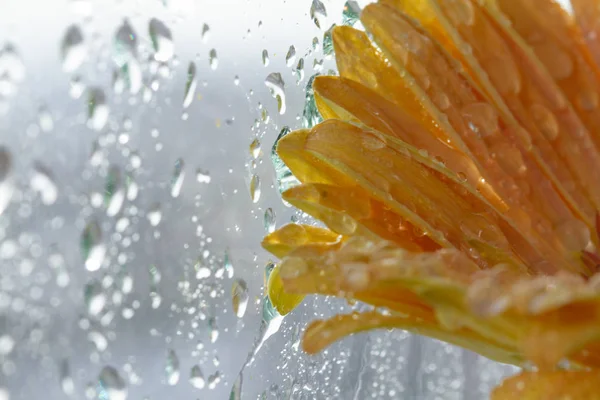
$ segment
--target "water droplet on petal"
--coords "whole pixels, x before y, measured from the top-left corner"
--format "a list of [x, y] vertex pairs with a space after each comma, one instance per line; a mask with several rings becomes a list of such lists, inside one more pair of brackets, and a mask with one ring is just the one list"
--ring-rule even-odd
[[58, 196], [58, 189], [51, 172], [44, 166], [37, 162], [34, 165], [34, 170], [30, 182], [30, 187], [40, 195], [42, 203], [46, 205], [50, 205], [55, 203]]
[[180, 372], [179, 365], [180, 365], [178, 357], [174, 350], [170, 349], [167, 354], [167, 358], [165, 370], [166, 374], [167, 382], [170, 385], [176, 385], [179, 381], [180, 376]]
[[273, 97], [277, 99], [278, 105], [278, 110], [280, 114], [284, 114], [286, 110], [285, 84], [282, 77], [280, 73], [270, 73], [265, 80], [265, 84], [271, 91]]
[[244, 314], [245, 314], [249, 298], [248, 289], [246, 282], [242, 279], [237, 279], [233, 282], [231, 291], [232, 295], [232, 302], [233, 310], [235, 314], [238, 318], [243, 318]]
[[470, 129], [480, 137], [490, 136], [496, 133], [499, 129], [498, 122], [498, 116], [494, 108], [490, 104], [482, 102], [472, 103], [462, 108], [462, 115], [465, 122]]
[[96, 220], [91, 220], [84, 230], [81, 239], [81, 250], [86, 269], [91, 272], [96, 271], [101, 267], [105, 257], [106, 249], [102, 239], [102, 233], [99, 225]]
[[183, 108], [188, 108], [194, 100], [195, 95], [197, 86], [196, 71], [196, 65], [194, 62], [190, 62], [187, 72], [187, 77], [184, 96], [183, 104]]
[[532, 116], [539, 130], [543, 133], [547, 140], [552, 141], [556, 139], [559, 133], [559, 125], [553, 113], [544, 106], [539, 104], [534, 104], [530, 110]]
[[87, 48], [84, 42], [84, 38], [80, 28], [76, 25], [73, 25], [68, 28], [62, 41], [61, 49], [62, 63], [63, 70], [66, 72], [72, 72], [78, 69], [87, 57]]
[[185, 169], [185, 164], [184, 160], [180, 158], [176, 161], [174, 169], [171, 180], [171, 196], [174, 198], [178, 197], [181, 191], [182, 186], [184, 181], [185, 174], [184, 167]]
[[100, 399], [113, 400], [126, 400], [128, 393], [125, 382], [116, 369], [110, 366], [106, 366], [101, 371], [98, 379], [99, 383], [98, 392]]

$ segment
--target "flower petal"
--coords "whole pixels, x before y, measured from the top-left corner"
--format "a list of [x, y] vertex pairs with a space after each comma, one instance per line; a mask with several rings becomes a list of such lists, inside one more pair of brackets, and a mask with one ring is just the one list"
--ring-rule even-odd
[[558, 399], [581, 400], [600, 400], [600, 371], [555, 371], [553, 372], [525, 372], [507, 379], [498, 387], [493, 392], [491, 396], [491, 400], [511, 400], [515, 399], [526, 400], [541, 400]]

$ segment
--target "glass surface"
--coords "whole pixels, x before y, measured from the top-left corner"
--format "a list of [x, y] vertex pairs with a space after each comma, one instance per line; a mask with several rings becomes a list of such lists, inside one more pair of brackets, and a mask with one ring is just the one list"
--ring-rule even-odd
[[312, 319], [351, 309], [339, 299], [310, 298], [285, 319], [275, 314], [264, 301], [264, 277], [271, 258], [260, 246], [261, 237], [276, 225], [308, 218], [282, 203], [278, 179], [270, 154], [274, 141], [285, 127], [298, 128], [316, 122], [309, 106], [305, 107], [306, 86], [312, 75], [334, 73], [335, 63], [328, 51], [326, 32], [333, 23], [343, 24], [344, 1], [323, 1], [327, 15], [310, 1], [190, 0], [53, 1], [3, 0], [0, 9], [0, 237], [0, 399], [218, 399], [235, 398], [254, 399], [481, 399], [503, 378], [516, 370], [447, 344], [397, 331], [380, 331], [348, 337], [317, 356], [304, 355], [298, 345], [304, 325]]

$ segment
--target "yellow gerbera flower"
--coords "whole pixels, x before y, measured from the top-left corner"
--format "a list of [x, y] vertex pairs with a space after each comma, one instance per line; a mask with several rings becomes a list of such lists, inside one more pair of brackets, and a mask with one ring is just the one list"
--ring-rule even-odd
[[308, 293], [336, 296], [371, 304], [373, 311], [343, 315], [310, 324], [305, 333], [302, 347], [311, 354], [348, 334], [378, 328], [399, 328], [440, 339], [475, 351], [492, 359], [521, 366], [534, 364], [538, 369], [509, 379], [491, 395], [495, 399], [600, 399], [600, 282], [599, 231], [600, 187], [597, 174], [600, 169], [600, 35], [600, 2], [592, 0], [572, 1], [577, 21], [552, 0], [382, 0], [363, 9], [361, 20], [371, 36], [349, 27], [336, 27], [332, 35], [340, 77], [317, 77], [313, 82], [316, 104], [325, 121], [313, 128], [290, 133], [278, 142], [277, 153], [301, 183], [282, 194], [285, 200], [323, 222], [329, 229], [290, 223], [265, 238], [263, 246], [282, 260], [268, 278], [269, 298], [281, 314], [289, 313]]

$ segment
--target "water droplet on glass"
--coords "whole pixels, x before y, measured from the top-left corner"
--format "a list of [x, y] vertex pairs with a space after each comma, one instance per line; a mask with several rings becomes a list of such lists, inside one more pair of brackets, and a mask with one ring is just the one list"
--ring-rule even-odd
[[81, 97], [86, 88], [84, 83], [82, 82], [81, 77], [77, 76], [75, 76], [70, 80], [69, 85], [69, 94], [72, 98], [77, 99]]
[[210, 35], [210, 27], [206, 24], [207, 23], [203, 24], [201, 35], [201, 39], [205, 44], [208, 40]]
[[295, 71], [296, 77], [296, 81], [298, 85], [304, 78], [304, 59], [302, 58], [300, 58], [296, 67]]
[[48, 205], [54, 204], [58, 196], [58, 189], [51, 172], [44, 166], [37, 162], [35, 162], [33, 170], [33, 174], [30, 181], [31, 188], [39, 194], [43, 204]]
[[250, 181], [250, 193], [253, 203], [257, 203], [259, 201], [261, 193], [261, 185], [259, 176], [255, 174], [253, 174]]
[[268, 66], [270, 61], [269, 59], [269, 55], [267, 50], [265, 48], [262, 52], [262, 60], [263, 66], [267, 67]]
[[61, 361], [60, 368], [60, 384], [63, 391], [67, 396], [73, 395], [75, 388], [74, 381], [71, 375], [68, 360], [65, 359]]
[[126, 179], [127, 193], [127, 200], [132, 201], [136, 199], [139, 192], [139, 188], [137, 184], [131, 175], [127, 175]]
[[84, 289], [84, 297], [87, 311], [90, 316], [95, 317], [99, 315], [103, 311], [107, 301], [106, 295], [104, 292], [101, 282], [97, 280], [94, 280], [86, 285]]
[[323, 121], [316, 104], [314, 92], [313, 87], [314, 78], [320, 74], [316, 74], [311, 77], [307, 83], [305, 90], [305, 102], [304, 106], [302, 124], [303, 128], [311, 128]]
[[162, 218], [162, 214], [161, 207], [159, 203], [155, 203], [152, 207], [147, 213], [147, 217], [149, 221], [152, 226], [156, 226], [160, 223]]
[[132, 60], [137, 60], [137, 35], [127, 19], [125, 19], [122, 24], [117, 30], [115, 34], [113, 46], [113, 60], [120, 68]]
[[109, 107], [106, 102], [106, 97], [104, 91], [98, 88], [93, 88], [89, 90], [88, 99], [88, 125], [93, 129], [97, 131], [101, 131], [107, 123], [109, 115]]
[[334, 52], [334, 48], [333, 44], [332, 33], [334, 29], [337, 26], [334, 24], [324, 33], [323, 42], [323, 54], [327, 56], [331, 56]]
[[8, 205], [12, 197], [14, 189], [13, 180], [13, 176], [12, 157], [10, 152], [4, 147], [0, 146], [0, 216]]
[[218, 62], [217, 53], [215, 49], [211, 49], [209, 53], [209, 63], [210, 67], [212, 70], [216, 70], [218, 66]]
[[39, 109], [38, 119], [39, 125], [41, 130], [46, 133], [52, 131], [54, 127], [54, 122], [52, 116], [52, 115], [47, 108], [43, 107]]
[[277, 143], [284, 137], [292, 131], [286, 125], [281, 131], [274, 143], [272, 148], [271, 155], [272, 162], [276, 173], [277, 183], [278, 188], [281, 193], [292, 187], [299, 185], [300, 183], [296, 178], [278, 155], [276, 151]]
[[185, 163], [183, 159], [180, 158], [176, 161], [171, 180], [171, 196], [174, 198], [178, 197], [181, 191], [183, 185], [185, 174], [184, 167], [185, 169]]
[[195, 96], [197, 86], [196, 71], [196, 65], [194, 62], [190, 62], [187, 72], [187, 77], [184, 96], [183, 104], [183, 108], [189, 107], [193, 101]]
[[105, 366], [99, 374], [98, 383], [98, 391], [99, 399], [108, 400], [126, 400], [128, 394], [125, 382], [116, 369], [110, 366]]
[[198, 389], [203, 389], [205, 386], [205, 380], [201, 369], [199, 365], [195, 365], [191, 368], [190, 373], [190, 378], [189, 380], [191, 385]]
[[276, 217], [275, 212], [272, 208], [268, 208], [265, 212], [264, 217], [264, 226], [267, 233], [271, 233], [275, 231], [276, 225]]
[[250, 153], [253, 158], [256, 159], [260, 156], [261, 148], [261, 144], [258, 138], [255, 138], [251, 143], [249, 147]]
[[311, 5], [310, 12], [310, 16], [313, 21], [318, 28], [320, 28], [321, 27], [321, 23], [326, 16], [327, 18], [327, 14], [326, 9], [323, 3], [319, 0], [313, 0]]
[[265, 84], [271, 91], [273, 97], [277, 99], [278, 105], [278, 110], [280, 114], [284, 114], [286, 110], [285, 85], [282, 77], [280, 73], [270, 73], [265, 80]]
[[62, 41], [61, 49], [62, 65], [64, 72], [72, 72], [78, 69], [87, 57], [87, 48], [84, 42], [84, 38], [80, 28], [76, 25], [73, 25], [68, 28]]
[[25, 77], [25, 66], [21, 58], [12, 44], [5, 44], [3, 48], [0, 49], [0, 95], [6, 96], [6, 97], [14, 95], [17, 91], [19, 82], [22, 82]]
[[106, 248], [102, 240], [102, 233], [99, 224], [94, 219], [87, 224], [81, 238], [81, 250], [83, 258], [85, 261], [85, 266], [88, 271], [97, 271], [102, 265], [106, 252]]
[[348, 0], [345, 4], [343, 9], [342, 20], [343, 25], [352, 26], [356, 24], [360, 17], [361, 10], [357, 2], [353, 0]]
[[314, 37], [312, 41], [312, 47], [315, 52], [319, 50], [319, 41], [317, 37]]
[[290, 67], [294, 64], [296, 57], [296, 50], [294, 46], [292, 45], [290, 46], [285, 58], [286, 64], [289, 68]]
[[167, 359], [165, 369], [166, 377], [168, 385], [175, 385], [179, 382], [180, 374], [180, 365], [178, 357], [174, 350], [170, 349], [167, 354]]
[[236, 75], [234, 78], [234, 85], [238, 86], [240, 82], [240, 80], [239, 76]]
[[210, 183], [211, 179], [210, 174], [208, 171], [201, 169], [197, 169], [196, 174], [196, 178], [199, 183]]
[[155, 18], [152, 18], [149, 23], [149, 32], [152, 42], [153, 48], [155, 52], [154, 59], [160, 62], [167, 62], [174, 56], [174, 45], [171, 30], [161, 21]]
[[120, 211], [124, 202], [125, 196], [125, 187], [121, 171], [118, 167], [113, 165], [109, 167], [106, 180], [104, 192], [104, 203], [106, 207], [107, 215], [111, 217], [116, 216]]
[[243, 318], [244, 314], [245, 314], [249, 298], [248, 289], [246, 282], [242, 279], [237, 279], [233, 282], [231, 291], [232, 295], [232, 302], [233, 310], [235, 314], [238, 318]]
[[208, 383], [208, 388], [212, 390], [216, 388], [216, 386], [220, 383], [221, 379], [221, 375], [219, 371], [216, 371], [215, 373], [209, 376], [207, 381]]
[[208, 322], [208, 324], [210, 331], [210, 339], [211, 343], [215, 343], [218, 339], [219, 335], [218, 325], [217, 327], [216, 319], [213, 317], [211, 317]]

